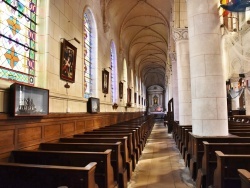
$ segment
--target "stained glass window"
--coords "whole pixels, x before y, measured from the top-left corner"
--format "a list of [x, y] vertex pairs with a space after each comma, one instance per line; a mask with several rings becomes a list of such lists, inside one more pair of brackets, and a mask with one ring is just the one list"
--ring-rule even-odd
[[84, 29], [83, 27], [84, 35], [84, 98], [89, 98], [91, 95], [91, 87], [92, 83], [91, 70], [92, 58], [91, 60], [92, 47], [92, 43], [91, 36], [92, 32], [91, 23], [87, 13], [85, 13], [84, 16]]
[[114, 42], [112, 42], [111, 45], [111, 49], [110, 53], [111, 53], [110, 57], [111, 61], [111, 82], [112, 102], [117, 102], [117, 67], [116, 63], [117, 65], [116, 54], [116, 50]]
[[36, 34], [36, 18], [37, 0], [1, 0], [0, 3], [0, 68], [0, 79], [11, 80], [32, 85], [34, 85], [35, 70]]

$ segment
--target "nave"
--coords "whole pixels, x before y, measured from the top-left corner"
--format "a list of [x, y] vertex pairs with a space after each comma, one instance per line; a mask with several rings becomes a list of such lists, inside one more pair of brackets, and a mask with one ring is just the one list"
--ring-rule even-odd
[[191, 179], [188, 168], [185, 166], [184, 161], [179, 151], [176, 146], [175, 142], [172, 137], [172, 134], [168, 134], [167, 127], [165, 127], [162, 120], [156, 120], [153, 128], [151, 134], [148, 139], [145, 147], [133, 173], [130, 181], [128, 184], [128, 188], [182, 188], [195, 187], [195, 183]]

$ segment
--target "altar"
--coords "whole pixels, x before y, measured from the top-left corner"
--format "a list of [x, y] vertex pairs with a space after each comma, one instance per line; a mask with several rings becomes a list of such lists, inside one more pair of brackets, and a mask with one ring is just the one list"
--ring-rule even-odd
[[165, 113], [163, 112], [149, 112], [149, 114], [153, 114], [156, 119], [164, 119]]

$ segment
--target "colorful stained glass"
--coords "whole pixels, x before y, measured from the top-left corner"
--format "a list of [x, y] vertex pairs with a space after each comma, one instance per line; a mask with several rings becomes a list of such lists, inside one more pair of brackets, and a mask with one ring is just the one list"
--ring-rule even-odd
[[85, 12], [84, 17], [84, 29], [83, 27], [84, 37], [83, 35], [84, 39], [84, 98], [89, 98], [91, 95], [91, 87], [92, 83], [91, 70], [91, 24], [87, 14]]
[[0, 3], [0, 78], [2, 79], [15, 81], [32, 85], [34, 85], [35, 71], [35, 67], [36, 59], [35, 61], [36, 43], [36, 18], [37, 0], [1, 0]]

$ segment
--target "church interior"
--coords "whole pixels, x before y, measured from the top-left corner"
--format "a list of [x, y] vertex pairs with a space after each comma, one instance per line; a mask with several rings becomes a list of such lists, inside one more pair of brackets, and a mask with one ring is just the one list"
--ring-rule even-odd
[[[250, 39], [250, 0], [242, 0], [120, 0], [0, 0], [0, 187], [55, 187], [118, 188], [185, 187], [245, 188], [250, 186], [250, 114]], [[163, 174], [158, 172], [148, 174], [147, 169], [161, 168], [165, 170]], [[78, 158], [82, 157], [85, 161], [84, 166]], [[183, 173], [187, 173], [189, 178], [183, 178]], [[44, 182], [38, 176], [46, 177]], [[155, 165], [149, 166], [148, 160]]]

